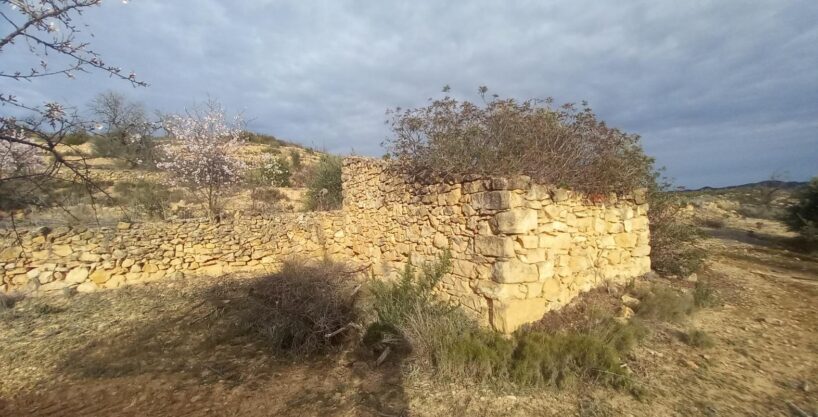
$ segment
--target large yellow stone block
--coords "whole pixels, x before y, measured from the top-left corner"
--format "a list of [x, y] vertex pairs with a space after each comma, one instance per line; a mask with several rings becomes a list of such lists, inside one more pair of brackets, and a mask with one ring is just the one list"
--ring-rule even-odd
[[506, 300], [495, 303], [492, 320], [492, 324], [495, 329], [503, 333], [510, 334], [522, 325], [536, 321], [542, 318], [547, 310], [547, 301], [543, 298], [530, 298], [532, 299], [514, 300]]

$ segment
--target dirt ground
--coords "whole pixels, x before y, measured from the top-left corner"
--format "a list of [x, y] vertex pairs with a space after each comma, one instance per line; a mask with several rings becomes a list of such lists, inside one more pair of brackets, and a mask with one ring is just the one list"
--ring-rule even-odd
[[[800, 416], [818, 414], [818, 258], [790, 252], [779, 243], [787, 235], [779, 224], [735, 219], [722, 228], [710, 230], [706, 243], [710, 260], [697, 279], [710, 281], [719, 301], [716, 306], [698, 311], [687, 322], [657, 326], [626, 360], [643, 391], [641, 395], [588, 384], [569, 390], [546, 389], [530, 390], [492, 389], [430, 379], [427, 370], [406, 367], [398, 356], [375, 368], [372, 359], [345, 352], [308, 362], [273, 357], [258, 339], [232, 330], [220, 320], [220, 305], [231, 302], [230, 296], [220, 300], [217, 288], [247, 277], [236, 276], [207, 280], [184, 279], [70, 297], [25, 299], [12, 308], [0, 312], [0, 416], [510, 416]], [[691, 347], [678, 336], [689, 329], [702, 329], [716, 341], [711, 348]]]

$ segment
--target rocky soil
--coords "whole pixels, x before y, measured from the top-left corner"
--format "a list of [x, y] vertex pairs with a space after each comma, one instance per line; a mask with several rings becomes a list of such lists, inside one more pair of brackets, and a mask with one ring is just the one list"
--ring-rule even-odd
[[[626, 361], [643, 391], [638, 395], [589, 384], [562, 391], [554, 389], [524, 390], [467, 386], [461, 382], [434, 381], [424, 369], [405, 368], [397, 356], [376, 368], [370, 359], [344, 353], [316, 359], [295, 361], [273, 357], [260, 341], [231, 327], [220, 315], [221, 306], [242, 295], [231, 292], [232, 284], [247, 277], [231, 275], [214, 280], [174, 279], [109, 291], [65, 297], [28, 298], [0, 312], [0, 415], [5, 416], [389, 416], [539, 416], [562, 415], [593, 416], [818, 416], [818, 258], [789, 251], [780, 243], [789, 235], [774, 221], [729, 217], [723, 227], [708, 229], [709, 264], [695, 279], [708, 280], [717, 293], [718, 305], [699, 311], [684, 323], [658, 325]], [[681, 332], [699, 328], [713, 338], [714, 347], [692, 347], [682, 341]], [[677, 285], [690, 286], [690, 282], [680, 278]]]

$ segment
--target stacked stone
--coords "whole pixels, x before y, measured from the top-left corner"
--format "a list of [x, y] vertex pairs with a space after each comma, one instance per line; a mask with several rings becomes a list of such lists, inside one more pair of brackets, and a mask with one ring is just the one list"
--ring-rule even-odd
[[[227, 272], [275, 268], [290, 256], [323, 257], [342, 257], [346, 246], [343, 242], [343, 220], [339, 212], [287, 214], [266, 218], [239, 219], [221, 224], [211, 224], [204, 219], [140, 224], [120, 223], [115, 227], [85, 228], [60, 227], [53, 230], [42, 228], [30, 231], [3, 231], [0, 255], [0, 274], [6, 290], [29, 286], [31, 290], [52, 291], [73, 287], [82, 293], [102, 288], [116, 288], [124, 284], [151, 281], [175, 274], [216, 275]], [[14, 243], [18, 235], [21, 239], [20, 244]]]
[[539, 319], [546, 311], [563, 306], [578, 294], [608, 281], [623, 281], [650, 271], [647, 207], [643, 193], [592, 199], [577, 193], [532, 182], [528, 177], [498, 178], [469, 177], [420, 182], [391, 171], [386, 162], [363, 158], [346, 158], [343, 169], [344, 205], [342, 211], [282, 214], [266, 218], [239, 218], [217, 225], [201, 220], [135, 224], [121, 223], [116, 227], [40, 229], [23, 233], [21, 245], [15, 244], [17, 234], [6, 230], [0, 237], [0, 274], [6, 290], [28, 285], [46, 292], [71, 287], [83, 292], [182, 274], [215, 275], [232, 271], [275, 268], [289, 257], [332, 258], [369, 267], [372, 276], [394, 278], [407, 264], [422, 265], [450, 252], [454, 268], [440, 283], [440, 296], [465, 308], [481, 321], [507, 333], [525, 323]]
[[406, 263], [416, 264], [432, 260], [447, 249], [453, 257], [453, 269], [440, 286], [441, 296], [459, 304], [500, 331], [510, 332], [525, 323], [539, 319], [548, 310], [561, 307], [577, 295], [607, 281], [623, 281], [650, 271], [647, 207], [643, 193], [621, 196], [608, 196], [602, 202], [592, 203], [582, 195], [565, 190], [534, 183], [527, 177], [501, 178], [467, 178], [422, 185], [389, 171], [385, 162], [359, 158], [346, 160], [344, 174], [346, 216], [354, 255], [361, 261], [372, 264], [376, 275], [393, 275], [401, 271]]

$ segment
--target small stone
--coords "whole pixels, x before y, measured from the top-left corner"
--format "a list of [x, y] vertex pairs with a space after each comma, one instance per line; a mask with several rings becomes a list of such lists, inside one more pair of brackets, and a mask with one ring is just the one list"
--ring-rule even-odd
[[621, 323], [625, 323], [631, 319], [634, 315], [634, 311], [629, 307], [625, 305], [622, 305], [615, 319]]
[[634, 308], [640, 304], [640, 300], [627, 294], [626, 294], [621, 297], [621, 299], [622, 303], [627, 306], [633, 308]]
[[691, 282], [694, 283], [698, 281], [698, 277], [696, 273], [691, 273], [686, 279], [687, 282]]
[[118, 230], [127, 230], [131, 228], [131, 223], [123, 222], [119, 222], [116, 227], [117, 227]]

